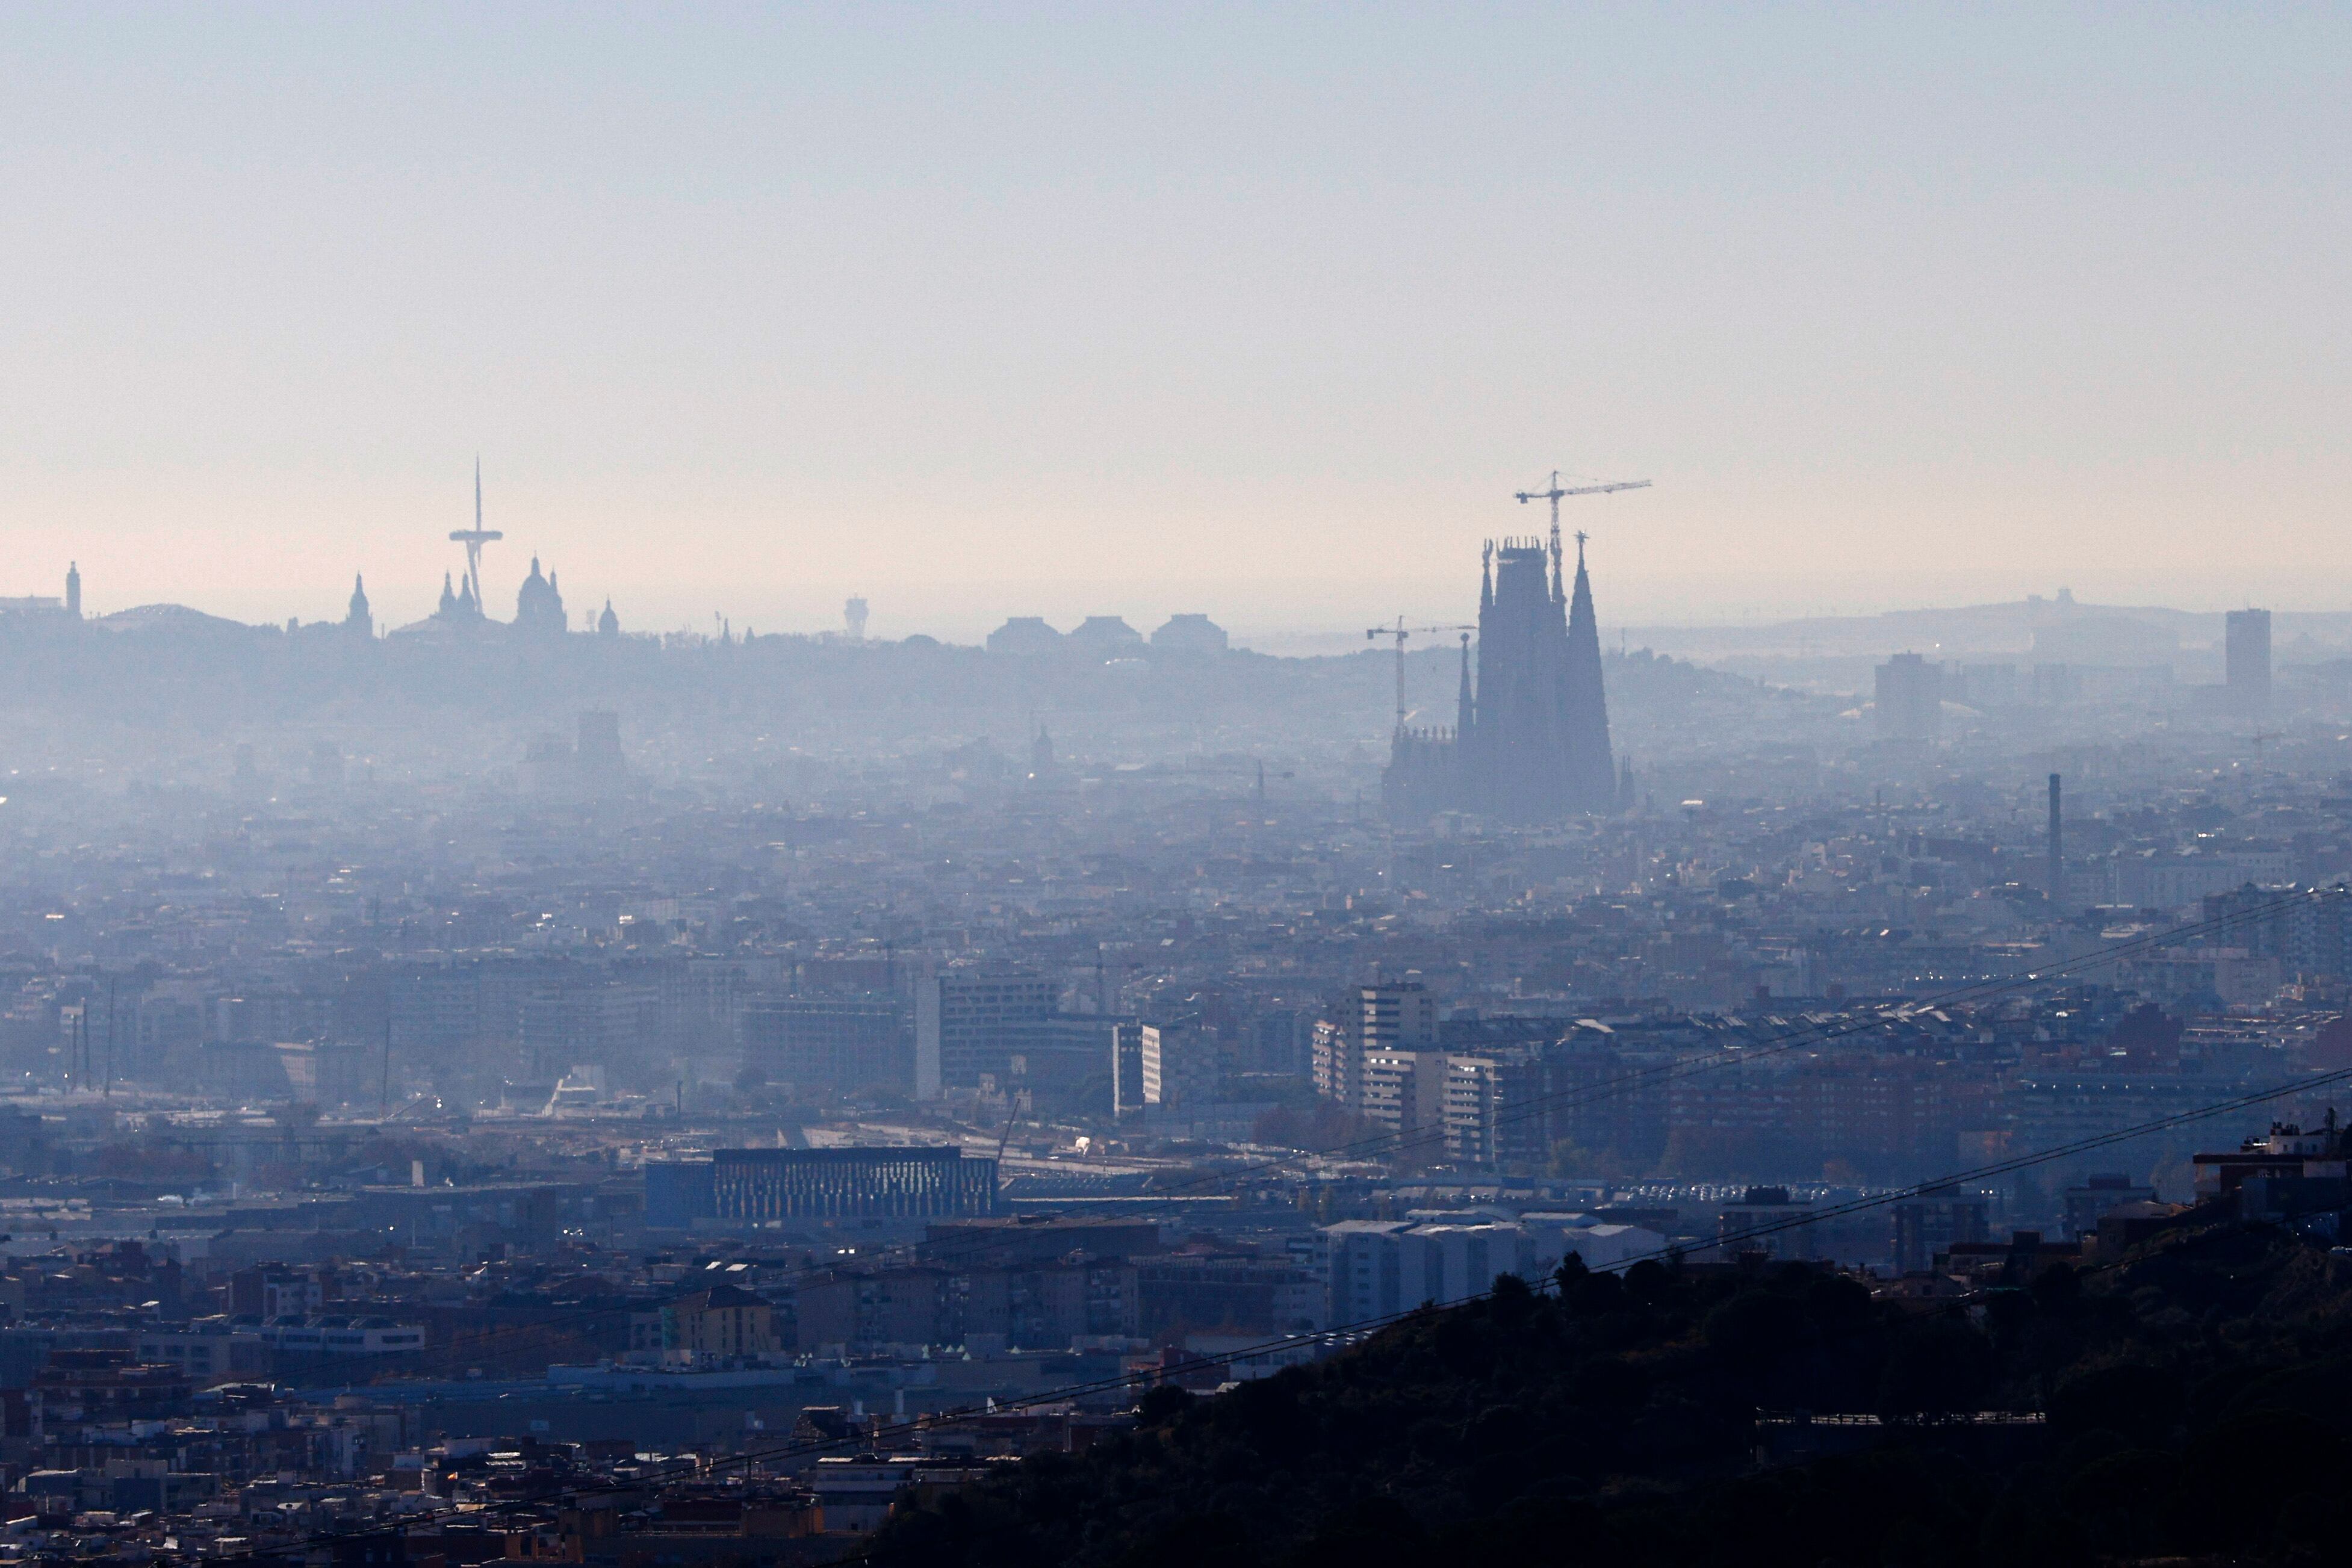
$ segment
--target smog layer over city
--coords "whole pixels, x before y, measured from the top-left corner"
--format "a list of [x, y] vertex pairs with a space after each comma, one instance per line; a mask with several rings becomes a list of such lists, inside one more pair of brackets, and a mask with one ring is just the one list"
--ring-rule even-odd
[[2352, 1436], [2352, 468], [2344, 438], [2352, 20], [2342, 10], [566, 7], [0, 8], [0, 1562], [469, 1568], [478, 1563], [1401, 1566], [1477, 1555], [1611, 1564], [2315, 1563], [2336, 1558]]

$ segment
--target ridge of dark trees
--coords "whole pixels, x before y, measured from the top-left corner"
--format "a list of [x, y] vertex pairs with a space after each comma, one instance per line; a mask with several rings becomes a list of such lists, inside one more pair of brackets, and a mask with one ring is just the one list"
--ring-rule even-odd
[[[2055, 1565], [2173, 1558], [2284, 1563], [2316, 1561], [2338, 1533], [2342, 1476], [2352, 1451], [2352, 1260], [2273, 1229], [2230, 1225], [2172, 1237], [2103, 1270], [2064, 1268], [1954, 1302], [1894, 1304], [1851, 1278], [1798, 1264], [1719, 1269], [1638, 1264], [1621, 1278], [1569, 1269], [1555, 1292], [1507, 1277], [1481, 1301], [1423, 1312], [1329, 1360], [1202, 1399], [1163, 1386], [1142, 1398], [1139, 1427], [1078, 1456], [1037, 1456], [985, 1482], [902, 1510], [870, 1542], [870, 1561], [986, 1568], [1067, 1564], [1376, 1568], [1435, 1563], [1737, 1564], [1741, 1568], [1819, 1568], [1819, 1564]], [[1851, 1451], [1780, 1458], [1759, 1415], [1800, 1411], [1875, 1416], [1839, 1434]], [[1957, 1417], [1990, 1410], [2045, 1413], [2042, 1424], [1994, 1426]]]

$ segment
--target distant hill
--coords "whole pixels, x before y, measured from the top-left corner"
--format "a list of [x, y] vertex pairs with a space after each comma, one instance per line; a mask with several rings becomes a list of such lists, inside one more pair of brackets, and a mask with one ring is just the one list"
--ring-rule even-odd
[[[2339, 1479], [2352, 1445], [2352, 1285], [2326, 1249], [2272, 1230], [2231, 1226], [2182, 1236], [2104, 1272], [2053, 1269], [1968, 1300], [1895, 1305], [1850, 1280], [1794, 1264], [1705, 1272], [1640, 1263], [1625, 1275], [1572, 1278], [1559, 1300], [1508, 1281], [1489, 1301], [1422, 1314], [1333, 1359], [1200, 1401], [1167, 1387], [1144, 1396], [1141, 1428], [1076, 1457], [1052, 1455], [893, 1519], [872, 1542], [867, 1560], [880, 1563], [1360, 1568], [1499, 1562], [1817, 1568], [1817, 1564], [2050, 1565], [2159, 1559], [2285, 1564], [2334, 1554]], [[1862, 1416], [1844, 1424], [1759, 1427], [1759, 1410]], [[2047, 1423], [1990, 1425], [1955, 1417], [1985, 1409], [2047, 1413]], [[1775, 1447], [1795, 1434], [1826, 1456], [1785, 1459]]]
[[[2159, 661], [2178, 652], [2201, 652], [2218, 647], [2223, 636], [2224, 613], [2150, 607], [2088, 604], [2063, 596], [1983, 605], [1893, 611], [1875, 615], [1804, 618], [1758, 625], [1626, 627], [1627, 642], [1686, 657], [1713, 660], [1751, 655], [1883, 658], [1897, 651], [1933, 653], [1947, 659], [1976, 657], [2124, 664]], [[2352, 648], [2352, 612], [2275, 612], [2273, 639], [2282, 656], [2310, 658]]]
[[[364, 717], [376, 747], [404, 723], [441, 736], [451, 720], [563, 726], [580, 707], [617, 710], [635, 732], [715, 723], [757, 732], [919, 734], [954, 746], [990, 730], [1024, 744], [1037, 718], [1133, 735], [1139, 758], [1190, 755], [1203, 736], [1245, 750], [1295, 743], [1360, 749], [1365, 768], [1384, 760], [1394, 713], [1396, 664], [1391, 653], [1368, 648], [1340, 656], [1279, 658], [1238, 650], [1209, 656], [1017, 658], [919, 639], [867, 644], [770, 634], [749, 642], [639, 636], [515, 636], [504, 623], [474, 622], [369, 639], [326, 622], [302, 627], [249, 626], [177, 604], [152, 604], [89, 620], [0, 615], [0, 657], [12, 677], [0, 691], [0, 712], [84, 717], [95, 708], [121, 724], [189, 722], [222, 728]], [[1766, 697], [1757, 683], [1675, 661], [1608, 654], [1605, 674], [1621, 747], [1649, 760], [1696, 737], [1728, 733]], [[1459, 650], [1429, 648], [1407, 656], [1407, 690], [1419, 723], [1451, 722], [1459, 674]]]
[[179, 604], [159, 603], [131, 608], [91, 619], [88, 624], [109, 632], [189, 634], [250, 634], [256, 628]]

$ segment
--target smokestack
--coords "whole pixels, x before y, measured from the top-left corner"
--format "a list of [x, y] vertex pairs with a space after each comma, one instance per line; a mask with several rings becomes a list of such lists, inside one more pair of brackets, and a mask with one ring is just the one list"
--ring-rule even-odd
[[2063, 900], [2064, 890], [2064, 867], [2063, 847], [2062, 775], [2053, 771], [2048, 777], [2048, 808], [2046, 850], [2046, 880], [2049, 895], [2053, 902]]

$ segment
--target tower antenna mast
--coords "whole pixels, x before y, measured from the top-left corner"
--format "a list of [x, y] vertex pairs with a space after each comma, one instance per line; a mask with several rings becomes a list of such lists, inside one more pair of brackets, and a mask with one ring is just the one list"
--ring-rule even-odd
[[478, 455], [476, 476], [476, 517], [473, 529], [454, 531], [448, 536], [450, 540], [465, 546], [468, 565], [467, 571], [472, 583], [477, 606], [484, 605], [484, 592], [479, 572], [480, 551], [483, 543], [503, 539], [502, 531], [485, 529], [482, 525], [482, 496], [480, 463]]
[[1562, 487], [1560, 471], [1554, 470], [1545, 490], [1516, 493], [1516, 499], [1523, 504], [1538, 499], [1549, 500], [1550, 507], [1549, 545], [1555, 573], [1559, 571], [1562, 557], [1559, 504], [1563, 497], [1603, 494], [1650, 487], [1654, 482], [1647, 480], [1600, 483], [1579, 486]]

